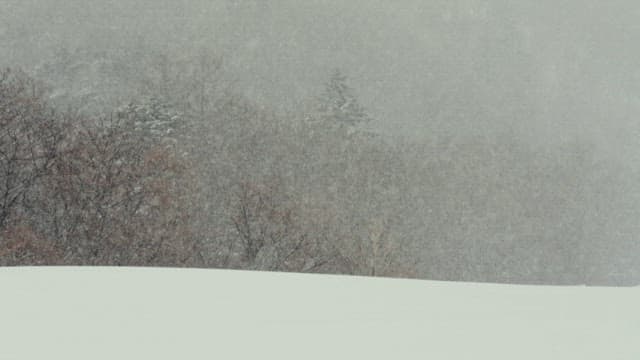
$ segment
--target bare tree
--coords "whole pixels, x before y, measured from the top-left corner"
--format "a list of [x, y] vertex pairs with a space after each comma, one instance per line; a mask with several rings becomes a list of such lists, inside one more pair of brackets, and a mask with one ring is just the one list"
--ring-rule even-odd
[[276, 179], [266, 183], [258, 184], [246, 182], [238, 184], [235, 200], [232, 204], [234, 211], [232, 215], [232, 221], [237, 232], [237, 237], [243, 260], [247, 263], [246, 267], [264, 270], [297, 271], [311, 271], [320, 268], [329, 261], [329, 254], [324, 252], [318, 241], [320, 239], [304, 221], [303, 216], [303, 211], [296, 202], [285, 194], [280, 184]]
[[72, 262], [94, 264], [177, 264], [185, 262], [189, 257], [185, 253], [195, 249], [176, 246], [176, 242], [189, 238], [186, 233], [186, 220], [183, 216], [188, 214], [180, 200], [181, 188], [187, 184], [175, 181], [183, 170], [183, 165], [173, 158], [168, 148], [145, 141], [132, 132], [126, 122], [127, 118], [111, 117], [96, 125], [85, 122], [75, 135], [72, 148], [56, 163], [55, 172], [47, 185], [52, 199], [50, 203], [56, 235], [65, 251], [67, 259]]
[[60, 145], [64, 136], [62, 129], [57, 122], [58, 117], [47, 105], [43, 99], [43, 91], [41, 86], [23, 73], [6, 70], [0, 72], [0, 229], [4, 229], [9, 222], [22, 215], [28, 194], [47, 173], [58, 155]]

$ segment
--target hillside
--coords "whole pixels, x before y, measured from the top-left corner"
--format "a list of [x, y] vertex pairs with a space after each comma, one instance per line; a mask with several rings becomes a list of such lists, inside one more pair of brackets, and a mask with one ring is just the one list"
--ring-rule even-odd
[[548, 287], [439, 282], [353, 277], [217, 270], [182, 270], [139, 268], [43, 268], [4, 268], [0, 270], [1, 298], [0, 359], [94, 360], [109, 359], [396, 359], [640, 359], [640, 333], [639, 288]]

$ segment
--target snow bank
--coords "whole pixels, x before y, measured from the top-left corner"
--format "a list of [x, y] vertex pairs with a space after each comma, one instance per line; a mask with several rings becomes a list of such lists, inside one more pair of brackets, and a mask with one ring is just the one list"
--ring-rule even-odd
[[640, 288], [543, 287], [455, 283], [351, 277], [208, 270], [101, 268], [0, 268], [0, 359], [92, 360], [231, 359], [499, 359], [519, 360], [578, 359], [640, 359]]

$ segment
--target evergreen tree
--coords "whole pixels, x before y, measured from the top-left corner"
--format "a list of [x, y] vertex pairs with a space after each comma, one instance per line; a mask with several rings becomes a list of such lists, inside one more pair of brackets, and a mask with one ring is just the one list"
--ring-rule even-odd
[[335, 69], [326, 85], [325, 90], [320, 99], [319, 113], [321, 119], [332, 123], [336, 123], [344, 126], [353, 127], [369, 122], [370, 119], [365, 112], [363, 107], [359, 104], [352, 90], [347, 84], [347, 78], [337, 69]]

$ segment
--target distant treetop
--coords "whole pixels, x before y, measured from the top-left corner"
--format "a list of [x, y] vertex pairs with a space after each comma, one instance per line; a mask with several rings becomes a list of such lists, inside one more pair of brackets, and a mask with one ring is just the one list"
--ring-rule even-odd
[[366, 113], [364, 109], [357, 100], [352, 90], [347, 84], [347, 77], [338, 69], [334, 69], [328, 82], [326, 83], [324, 91], [320, 98], [320, 104], [319, 108], [320, 116], [323, 119], [350, 126], [355, 126], [369, 122], [370, 118]]

